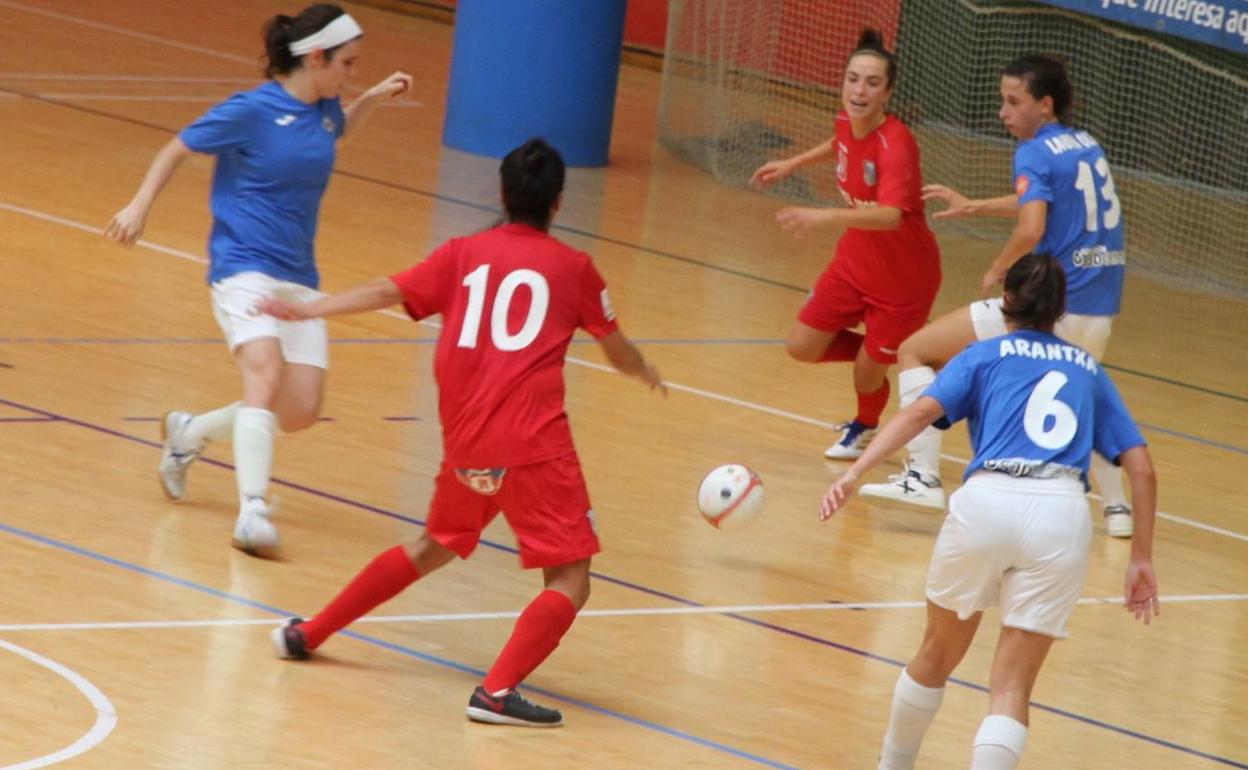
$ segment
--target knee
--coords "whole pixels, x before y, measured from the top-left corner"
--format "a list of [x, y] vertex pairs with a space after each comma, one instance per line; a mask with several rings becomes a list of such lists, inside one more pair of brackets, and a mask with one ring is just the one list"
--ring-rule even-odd
[[319, 421], [319, 410], [313, 409], [297, 409], [295, 410], [280, 410], [277, 416], [280, 429], [285, 433], [292, 433], [304, 430], [311, 427]]
[[591, 591], [588, 575], [586, 575], [583, 580], [579, 581], [578, 585], [574, 586], [574, 592], [569, 597], [578, 612], [587, 604]]
[[798, 340], [791, 338], [786, 341], [786, 347], [788, 355], [793, 359], [800, 362], [813, 363], [819, 361], [821, 355], [823, 351], [817, 349], [804, 340]]

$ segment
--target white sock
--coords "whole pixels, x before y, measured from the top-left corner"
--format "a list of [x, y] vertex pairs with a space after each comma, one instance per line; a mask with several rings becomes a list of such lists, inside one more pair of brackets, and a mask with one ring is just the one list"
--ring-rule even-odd
[[[940, 478], [940, 455], [942, 436], [940, 431], [929, 426], [906, 445], [912, 467], [925, 474]], [[917, 400], [937, 376], [931, 367], [921, 366], [900, 372], [898, 378], [899, 404], [903, 409]]]
[[972, 759], [971, 770], [1015, 770], [1027, 741], [1028, 727], [1008, 716], [1002, 715], [990, 715], [984, 719], [975, 738]]
[[944, 688], [931, 688], [920, 685], [903, 669], [895, 686], [889, 723], [882, 746], [877, 770], [912, 770], [923, 738], [939, 708], [943, 699]]
[[241, 402], [235, 402], [224, 407], [198, 415], [192, 418], [183, 432], [183, 438], [190, 447], [201, 447], [209, 441], [224, 441], [232, 438], [235, 418], [238, 410], [241, 406]]
[[1127, 501], [1122, 476], [1121, 469], [1094, 452], [1091, 459], [1091, 474], [1100, 492], [1105, 507], [1116, 505], [1127, 506]]
[[234, 422], [234, 454], [237, 484], [241, 503], [248, 498], [267, 498], [273, 454], [276, 416], [269, 410], [253, 407], [239, 406]]

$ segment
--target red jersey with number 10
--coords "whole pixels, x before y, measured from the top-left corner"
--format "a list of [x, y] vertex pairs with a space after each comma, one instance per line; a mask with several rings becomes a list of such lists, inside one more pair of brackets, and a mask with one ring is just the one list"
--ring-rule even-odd
[[854, 208], [889, 206], [902, 211], [900, 226], [894, 230], [847, 229], [838, 242], [835, 255], [836, 266], [858, 290], [886, 304], [907, 305], [935, 296], [941, 280], [939, 247], [925, 219], [919, 150], [911, 133], [902, 121], [889, 113], [879, 127], [861, 139], [855, 139], [848, 114], [842, 112], [837, 118], [835, 138], [838, 186], [846, 204]]
[[588, 255], [569, 247], [547, 233], [527, 225], [512, 223], [445, 243], [422, 262], [390, 279], [401, 289], [407, 311], [415, 320], [442, 313], [443, 325], [436, 348], [435, 365], [446, 464], [464, 469], [524, 465], [567, 454], [574, 449], [564, 403], [563, 370], [567, 348], [576, 329], [583, 328], [599, 339], [617, 330], [604, 282]]

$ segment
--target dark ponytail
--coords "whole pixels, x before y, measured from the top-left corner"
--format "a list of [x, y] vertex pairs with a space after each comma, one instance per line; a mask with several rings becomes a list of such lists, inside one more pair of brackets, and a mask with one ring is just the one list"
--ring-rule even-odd
[[860, 54], [867, 54], [879, 57], [886, 63], [887, 87], [891, 89], [896, 81], [897, 73], [897, 67], [895, 55], [887, 50], [882, 32], [873, 28], [863, 28], [857, 43], [849, 58], [851, 59]]
[[[279, 14], [271, 18], [265, 25], [263, 31], [266, 66], [264, 72], [266, 78], [272, 78], [276, 75], [286, 75], [302, 66], [302, 57], [293, 55], [289, 49], [290, 43], [314, 34], [345, 13], [340, 6], [332, 4], [317, 4], [307, 7], [295, 17]], [[326, 61], [331, 60], [336, 47], [325, 51]]]
[[548, 228], [553, 215], [553, 208], [563, 190], [565, 178], [565, 164], [558, 151], [543, 139], [535, 138], [514, 149], [505, 156], [500, 166], [503, 201], [508, 221], [525, 223], [543, 230]]
[[1033, 99], [1040, 100], [1047, 96], [1052, 98], [1054, 114], [1058, 121], [1064, 125], [1070, 125], [1074, 94], [1074, 89], [1064, 60], [1057, 55], [1047, 54], [1038, 54], [1019, 57], [1008, 64], [1003, 71], [1003, 75], [1020, 78]]
[[1003, 314], [1014, 328], [1051, 332], [1058, 320], [1065, 313], [1066, 280], [1065, 273], [1059, 262], [1048, 255], [1028, 253], [1012, 265], [1005, 276]]

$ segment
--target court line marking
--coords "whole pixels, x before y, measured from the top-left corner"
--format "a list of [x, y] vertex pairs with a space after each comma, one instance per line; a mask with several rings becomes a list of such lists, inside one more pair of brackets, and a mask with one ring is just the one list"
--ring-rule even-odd
[[[927, 601], [886, 601], [882, 602], [809, 603], [631, 608], [583, 610], [577, 613], [577, 618], [600, 617], [660, 617], [742, 613], [758, 614], [767, 613], [853, 611], [884, 609], [924, 609]], [[117, 621], [56, 623], [0, 624], [0, 632], [208, 628], [260, 626], [274, 626], [272, 618], [242, 619], [167, 620], [163, 621]], [[400, 615], [371, 615], [356, 619], [352, 624], [426, 623], [517, 619], [521, 611], [495, 611], [490, 612], [435, 613]], [[1191, 603], [1248, 601], [1248, 594], [1195, 594], [1159, 597], [1163, 606]], [[1084, 597], [1077, 600], [1078, 605], [1122, 606], [1124, 599], [1120, 596]]]
[[[667, 381], [668, 390], [688, 393], [754, 411], [829, 430], [837, 430], [837, 424], [757, 403], [678, 383]], [[0, 199], [0, 209], [48, 222], [99, 235], [103, 234], [104, 229], [56, 215], [15, 205]], [[1248, 535], [1212, 525], [1192, 519], [1157, 511], [1157, 518], [1248, 543]], [[181, 250], [140, 239], [136, 244], [150, 250], [200, 264], [208, 264], [208, 260]], [[619, 374], [613, 367], [569, 355], [566, 361], [583, 367], [613, 374]], [[380, 314], [410, 322], [411, 318], [404, 313], [388, 309], [376, 311]], [[966, 466], [969, 460], [943, 453], [940, 458]], [[419, 323], [434, 328], [440, 328], [440, 324], [426, 319]], [[1100, 499], [1098, 495], [1092, 494], [1091, 498]], [[0, 0], [1, 6], [9, 0]]]
[[[205, 586], [43, 536], [15, 528], [0, 522], [0, 531], [8, 531], [41, 543], [226, 599], [277, 614], [289, 615], [259, 602]], [[1033, 708], [1175, 750], [1246, 770], [1248, 765], [1213, 754], [1054, 706], [1032, 701]], [[891, 657], [738, 613], [729, 613], [718, 616], [745, 623], [790, 637], [900, 668], [906, 662]], [[316, 497], [423, 527], [424, 521], [363, 502], [275, 477], [274, 484], [299, 490]], [[440, 658], [353, 631], [345, 630], [339, 634], [415, 658], [479, 676], [485, 673], [461, 663]], [[155, 448], [160, 446], [155, 442], [109, 428], [0, 398], [1, 403], [33, 413], [55, 416], [70, 424], [117, 438]], [[699, 602], [602, 573], [590, 571], [593, 579], [688, 606], [703, 606]], [[530, 687], [535, 692], [662, 732], [668, 728], [620, 714], [546, 690]], [[949, 682], [983, 693], [989, 692], [987, 686], [952, 676]], [[514, 555], [518, 553], [516, 548], [484, 539], [479, 543], [484, 547]], [[232, 466], [210, 458], [201, 458], [201, 463], [232, 470]], [[687, 739], [701, 741], [695, 736]]]
[[89, 730], [68, 746], [45, 756], [1, 767], [0, 770], [32, 770], [65, 761], [85, 753], [104, 741], [116, 726], [118, 719], [116, 709], [106, 695], [97, 687], [84, 677], [60, 663], [18, 645], [0, 639], [0, 647], [16, 654], [56, 674], [69, 682], [90, 702], [96, 713], [96, 719]]
[[[0, 531], [68, 553], [84, 557], [146, 577], [152, 578], [235, 604], [261, 610], [279, 617], [291, 617], [293, 613], [261, 602], [214, 588], [43, 535], [0, 522]], [[522, 689], [589, 711], [693, 744], [778, 770], [798, 770], [798, 768], [672, 727], [574, 698], [551, 690], [525, 683]], [[438, 656], [347, 629], [337, 635], [355, 640], [445, 668], [483, 678], [485, 671], [455, 660]], [[0, 770], [18, 770], [18, 768], [0, 768]], [[1185, 749], [1189, 754], [1198, 750]]]
[[[257, 601], [206, 586], [49, 537], [17, 528], [0, 522], [0, 530], [44, 545], [187, 588], [231, 602], [287, 617], [292, 614]], [[634, 717], [548, 690], [525, 684], [527, 690], [651, 730], [776, 768], [789, 769], [789, 766], [653, 722]], [[1247, 764], [1057, 707], [1032, 701], [1032, 708], [1140, 740], [1147, 743], [1245, 770]], [[905, 662], [811, 634], [735, 613], [719, 615], [744, 622], [754, 626], [900, 668]], [[345, 628], [339, 635], [457, 671], [483, 677], [485, 672], [454, 660], [446, 659]], [[604, 578], [608, 581], [688, 605], [701, 606], [695, 602], [614, 578]], [[988, 693], [988, 687], [957, 677], [949, 677], [950, 683], [984, 693]], [[142, 443], [149, 442], [68, 418], [71, 423]], [[318, 492], [321, 496], [333, 498], [332, 493]], [[354, 501], [356, 507], [374, 508]]]
[[[774, 279], [668, 252], [566, 225], [554, 224], [552, 229], [577, 235], [690, 264], [781, 288], [805, 293], [809, 289]], [[224, 57], [236, 61], [250, 61], [232, 54], [180, 43], [174, 40], [68, 15], [34, 8], [7, 0], [0, 0], [0, 5], [43, 15], [73, 23], [78, 23], [177, 47]], [[490, 206], [427, 191], [335, 168], [335, 174], [439, 200], [443, 200], [477, 210], [497, 214], [502, 212]], [[1248, 398], [1143, 372], [1120, 369], [1133, 375], [1241, 402], [1248, 402]], [[125, 121], [166, 132], [177, 132], [166, 127], [110, 113], [80, 108], [88, 113]], [[48, 99], [48, 103], [72, 106], [67, 103]], [[1112, 364], [1102, 363], [1107, 369], [1119, 369]], [[363, 90], [348, 84], [346, 88], [353, 90]]]

